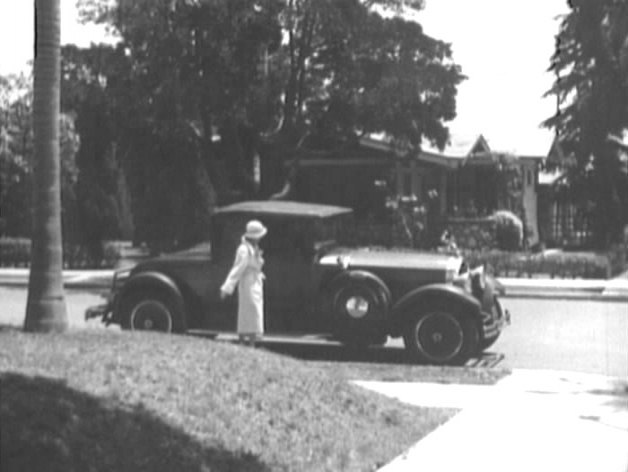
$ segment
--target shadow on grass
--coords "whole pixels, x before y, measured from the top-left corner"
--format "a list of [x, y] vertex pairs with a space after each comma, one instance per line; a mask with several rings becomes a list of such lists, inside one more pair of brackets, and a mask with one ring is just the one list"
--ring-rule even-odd
[[0, 323], [0, 333], [5, 332], [9, 332], [9, 331], [13, 332], [17, 331], [21, 331], [23, 330], [22, 326], [13, 325], [4, 323]]
[[220, 445], [204, 444], [166, 422], [140, 405], [127, 406], [110, 399], [92, 396], [69, 387], [63, 381], [40, 377], [29, 377], [12, 373], [2, 373], [0, 377], [0, 434], [2, 445], [0, 468], [3, 472], [20, 471], [170, 471], [178, 470], [193, 471], [221, 470], [238, 471], [266, 471], [271, 469], [252, 454], [228, 451]]
[[274, 353], [288, 356], [302, 360], [316, 361], [354, 362], [365, 363], [388, 364], [415, 364], [410, 360], [406, 351], [401, 348], [380, 347], [360, 348], [353, 348], [341, 345], [333, 344], [305, 344], [274, 342], [264, 342], [260, 347]]
[[[374, 366], [379, 365], [430, 366], [430, 364], [420, 363], [412, 359], [403, 347], [380, 347], [356, 348], [330, 343], [308, 343], [280, 342], [274, 341], [272, 342], [262, 342], [261, 347], [272, 353], [293, 357], [300, 360], [326, 362], [351, 363], [370, 364]], [[502, 354], [491, 352], [485, 352], [472, 358], [466, 363], [464, 367], [495, 367], [505, 358]]]

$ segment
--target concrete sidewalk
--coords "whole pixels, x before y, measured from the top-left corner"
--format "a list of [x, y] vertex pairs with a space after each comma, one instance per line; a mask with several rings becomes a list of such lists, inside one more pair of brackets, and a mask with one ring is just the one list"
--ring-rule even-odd
[[[111, 287], [111, 285], [114, 271], [109, 269], [102, 270], [64, 270], [63, 273], [64, 284], [65, 288], [107, 289]], [[29, 268], [0, 268], [0, 286], [27, 286], [29, 277]]]
[[461, 412], [448, 422], [427, 436], [406, 452], [382, 468], [379, 472], [407, 472], [420, 470], [424, 472], [457, 471], [570, 471], [628, 472], [628, 379], [613, 379], [601, 376], [567, 372], [516, 370], [494, 386], [391, 382], [356, 381], [357, 385], [417, 406], [451, 408], [462, 408]]
[[[572, 298], [594, 299], [614, 301], [628, 301], [628, 277], [619, 277], [611, 280], [593, 279], [562, 279], [520, 278], [498, 278], [506, 290], [506, 297], [562, 298], [568, 299]], [[110, 288], [114, 270], [64, 270], [64, 283], [66, 288], [101, 289], [105, 290]], [[0, 286], [26, 286], [28, 282], [29, 268], [0, 268]]]
[[505, 286], [507, 297], [535, 297], [562, 298], [586, 298], [593, 299], [602, 298], [624, 300], [628, 300], [628, 278], [622, 277], [610, 279], [562, 279], [540, 278], [501, 278], [497, 279]]

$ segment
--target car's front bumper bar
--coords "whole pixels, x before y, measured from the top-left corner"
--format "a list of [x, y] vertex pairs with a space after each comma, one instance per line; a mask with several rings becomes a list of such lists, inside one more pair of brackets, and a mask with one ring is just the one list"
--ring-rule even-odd
[[493, 313], [482, 312], [483, 324], [483, 331], [484, 339], [489, 339], [494, 337], [498, 335], [506, 326], [511, 324], [511, 313], [506, 309], [501, 313], [501, 317], [495, 317]]
[[85, 310], [84, 317], [85, 321], [95, 318], [104, 318], [107, 314], [109, 310], [109, 304], [103, 304], [89, 307]]
[[92, 320], [90, 319], [100, 318], [102, 322], [107, 325], [111, 324], [112, 320], [113, 310], [113, 305], [111, 301], [107, 301], [107, 302], [99, 305], [91, 306], [86, 309], [84, 313], [84, 317], [85, 321]]

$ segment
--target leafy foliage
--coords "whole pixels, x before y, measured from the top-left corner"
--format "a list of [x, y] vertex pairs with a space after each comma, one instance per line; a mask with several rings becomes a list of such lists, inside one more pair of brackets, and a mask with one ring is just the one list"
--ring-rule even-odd
[[[310, 134], [318, 138], [311, 144], [320, 147], [331, 140], [363, 133], [384, 132], [403, 143], [417, 145], [423, 136], [443, 147], [448, 139], [448, 133], [442, 122], [455, 118], [456, 87], [463, 79], [459, 66], [453, 64], [449, 45], [425, 35], [420, 25], [397, 16], [385, 17], [358, 0], [324, 1], [289, 1], [284, 19], [283, 26], [288, 38], [287, 44], [278, 52], [286, 56], [288, 74], [286, 80], [283, 106], [282, 129], [289, 136]], [[371, 6], [397, 8], [401, 2], [371, 2]]]
[[594, 203], [594, 226], [598, 242], [604, 244], [620, 236], [622, 227], [628, 222], [628, 174], [622, 168], [617, 150], [608, 139], [610, 135], [620, 135], [628, 126], [628, 0], [571, 0], [571, 9], [562, 22], [557, 38], [557, 49], [552, 61], [551, 70], [555, 71], [557, 79], [548, 94], [556, 95], [559, 102], [559, 109], [556, 115], [545, 122], [546, 126], [555, 128], [564, 147], [576, 157], [576, 166], [570, 169], [570, 181], [574, 192]]
[[[136, 237], [166, 248], [190, 243], [207, 237], [210, 213], [215, 203], [214, 188], [223, 198], [232, 198], [232, 188], [252, 193], [251, 162], [256, 134], [248, 131], [266, 119], [258, 117], [263, 106], [258, 106], [261, 50], [272, 51], [280, 41], [279, 27], [274, 28], [277, 2], [269, 1], [254, 5], [246, 1], [187, 2], [121, 1], [105, 3], [82, 1], [83, 14], [90, 20], [107, 23], [121, 37], [117, 46], [94, 46], [88, 50], [66, 49], [67, 90], [81, 92], [68, 94], [65, 104], [70, 109], [79, 109], [87, 124], [82, 133], [83, 142], [98, 153], [86, 152], [85, 157], [101, 161], [91, 163], [91, 168], [99, 169], [109, 161], [123, 170], [129, 187]], [[225, 139], [217, 144], [214, 138], [218, 131]], [[95, 178], [102, 176], [102, 172], [93, 172]], [[221, 159], [220, 155], [229, 155], [231, 159]]]
[[495, 229], [496, 233], [495, 235], [498, 248], [504, 250], [511, 250], [509, 251], [520, 249], [523, 241], [523, 224], [520, 218], [515, 214], [506, 210], [501, 210], [494, 213], [491, 217], [496, 223]]
[[[67, 269], [88, 269], [114, 268], [122, 256], [122, 245], [120, 242], [110, 241], [104, 243], [103, 258], [96, 261], [86, 246], [65, 241], [63, 249], [63, 266]], [[2, 237], [0, 240], [0, 266], [5, 267], [28, 267], [31, 260], [31, 240], [26, 238]]]
[[[2, 206], [3, 227], [0, 232], [9, 236], [31, 236], [31, 221], [33, 158], [33, 134], [32, 115], [33, 99], [32, 76], [18, 75], [0, 76], [0, 199]], [[76, 218], [76, 203], [75, 186], [78, 176], [78, 169], [76, 163], [76, 153], [80, 142], [75, 128], [73, 117], [67, 114], [61, 114], [59, 122], [60, 135], [61, 195], [63, 207], [62, 214], [65, 234], [71, 239], [77, 237]]]
[[107, 25], [120, 41], [114, 46], [97, 45], [85, 50], [68, 47], [64, 49], [64, 107], [78, 112], [86, 166], [94, 169], [88, 188], [105, 187], [102, 170], [105, 162], [115, 160], [124, 173], [129, 186], [136, 238], [143, 240], [150, 235], [171, 246], [205, 237], [210, 211], [215, 204], [248, 197], [264, 198], [282, 188], [260, 188], [255, 173], [255, 159], [274, 164], [281, 173], [281, 160], [301, 144], [320, 149], [349, 141], [364, 133], [382, 132], [394, 137], [399, 143], [418, 144], [423, 136], [442, 147], [449, 137], [444, 122], [455, 118], [456, 87], [463, 79], [460, 68], [453, 62], [449, 45], [425, 35], [419, 25], [395, 16], [406, 8], [421, 9], [422, 1], [383, 0], [364, 2], [357, 0], [168, 0], [117, 0], [109, 2], [82, 0], [79, 4], [84, 20]]

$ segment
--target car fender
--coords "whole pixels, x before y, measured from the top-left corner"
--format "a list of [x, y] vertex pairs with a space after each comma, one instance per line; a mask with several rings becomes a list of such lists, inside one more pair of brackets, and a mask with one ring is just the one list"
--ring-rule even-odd
[[464, 311], [469, 313], [479, 322], [481, 322], [481, 306], [479, 301], [461, 288], [454, 285], [439, 283], [437, 284], [431, 284], [420, 287], [408, 293], [398, 300], [392, 308], [391, 315], [391, 335], [396, 336], [400, 335], [403, 329], [403, 326], [411, 308], [417, 306], [433, 302], [435, 300], [440, 300], [463, 307]]
[[331, 280], [326, 286], [327, 291], [331, 292], [335, 289], [340, 287], [349, 282], [361, 282], [366, 283], [378, 293], [379, 300], [387, 314], [390, 307], [390, 303], [392, 296], [390, 290], [382, 279], [371, 272], [363, 270], [349, 270], [341, 272], [331, 279]]
[[150, 288], [162, 290], [170, 297], [182, 314], [185, 314], [185, 305], [182, 293], [175, 281], [168, 276], [160, 272], [152, 271], [141, 272], [131, 275], [129, 279], [124, 284], [119, 294], [116, 298], [116, 305], [113, 312], [119, 314], [119, 306], [122, 299], [130, 293], [136, 290]]

